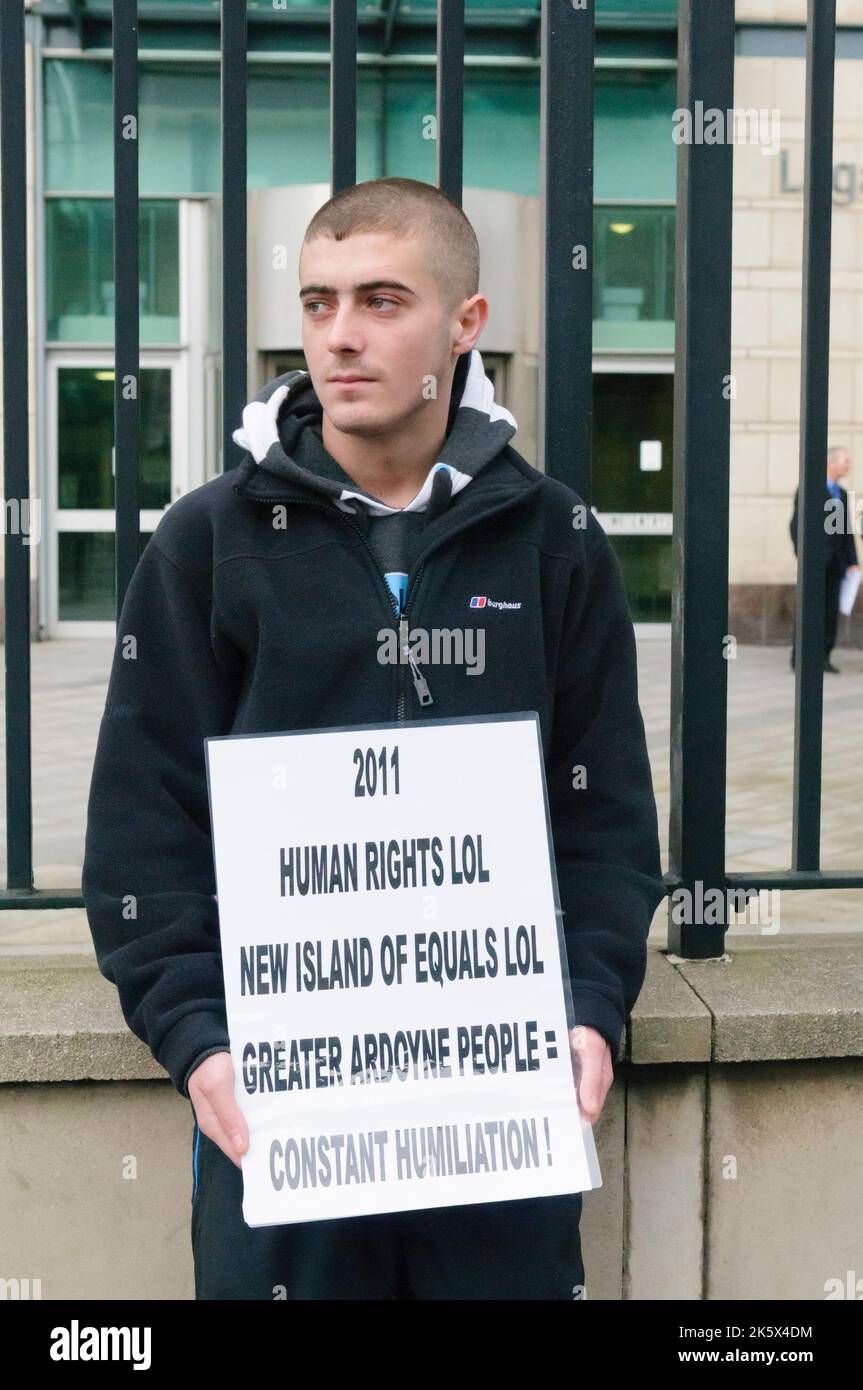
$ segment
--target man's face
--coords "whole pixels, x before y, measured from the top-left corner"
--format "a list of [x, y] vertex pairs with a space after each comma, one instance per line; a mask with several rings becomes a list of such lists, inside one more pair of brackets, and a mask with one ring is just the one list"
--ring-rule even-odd
[[851, 466], [851, 456], [844, 451], [838, 458], [829, 462], [828, 467], [828, 473], [831, 480], [835, 481], [845, 476], [849, 473]]
[[[428, 270], [420, 238], [399, 239], [388, 233], [361, 233], [338, 242], [328, 236], [317, 237], [302, 247], [299, 266], [303, 322], [303, 347], [312, 382], [325, 414], [336, 429], [348, 434], [378, 436], [400, 428], [430, 403], [429, 377], [433, 375], [438, 398], [447, 390], [455, 361], [451, 349], [459, 326], [458, 313], [448, 316], [440, 300], [438, 286]], [[365, 378], [340, 384], [337, 376]]]

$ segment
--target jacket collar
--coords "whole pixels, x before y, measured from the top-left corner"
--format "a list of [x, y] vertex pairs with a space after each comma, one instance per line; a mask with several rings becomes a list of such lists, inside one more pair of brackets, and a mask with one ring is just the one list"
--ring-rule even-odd
[[[461, 520], [493, 511], [527, 493], [541, 477], [508, 444], [518, 425], [513, 416], [495, 400], [492, 383], [486, 375], [479, 352], [475, 348], [459, 360], [454, 379], [446, 437], [438, 460], [410, 509], [430, 509], [427, 528], [451, 512]], [[372, 512], [386, 513], [395, 511], [348, 481], [336, 481], [301, 466], [291, 455], [296, 438], [312, 417], [320, 420], [323, 410], [306, 371], [292, 371], [267, 384], [243, 412], [243, 427], [233, 437], [248, 452], [236, 471], [235, 492], [251, 500], [278, 502], [319, 500], [351, 513], [356, 510], [356, 498], [362, 498]], [[434, 492], [430, 503], [424, 499]]]
[[[509, 507], [527, 500], [544, 480], [544, 475], [533, 468], [510, 446], [506, 446], [468, 487], [456, 495], [445, 510], [428, 521], [423, 531], [417, 561], [444, 540], [471, 525]], [[247, 457], [237, 468], [234, 490], [238, 495], [260, 503], [284, 504], [313, 502], [338, 514], [339, 509], [313, 489], [297, 482], [285, 480], [257, 467], [252, 459]]]

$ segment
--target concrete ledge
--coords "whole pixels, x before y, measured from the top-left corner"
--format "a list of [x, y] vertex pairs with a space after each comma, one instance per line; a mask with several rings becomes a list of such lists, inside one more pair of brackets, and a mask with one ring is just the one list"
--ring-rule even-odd
[[665, 951], [649, 944], [645, 981], [631, 1018], [626, 1059], [639, 1064], [691, 1062], [707, 1062], [711, 1059], [712, 1018], [709, 1010], [669, 959]]
[[146, 1045], [129, 1031], [122, 1014], [116, 988], [101, 975], [92, 955], [70, 953], [46, 955], [3, 955], [0, 959], [0, 1082], [169, 1079], [163, 1068], [155, 1061]]
[[722, 960], [694, 962], [671, 957], [677, 971], [708, 1008], [713, 1020], [712, 1062], [733, 1062], [850, 1057], [863, 1056], [863, 936], [833, 933], [823, 936], [793, 935], [769, 940], [759, 936], [726, 936], [727, 955]]
[[[853, 934], [787, 936], [781, 941], [760, 936], [729, 935], [727, 956], [717, 961], [688, 961], [649, 944], [646, 980], [632, 1016], [625, 1059], [635, 1064], [775, 1061], [863, 1056], [863, 939]], [[91, 954], [0, 955], [0, 1083], [97, 1080], [167, 1080], [167, 1074], [125, 1024], [115, 987], [102, 977]]]

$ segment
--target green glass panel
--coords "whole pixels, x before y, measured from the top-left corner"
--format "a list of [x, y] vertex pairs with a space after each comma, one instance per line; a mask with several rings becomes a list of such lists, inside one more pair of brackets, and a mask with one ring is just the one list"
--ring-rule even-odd
[[[598, 17], [603, 16], [625, 17], [633, 19], [676, 18], [678, 0], [595, 0], [595, 10]], [[523, 13], [539, 11], [541, 0], [496, 0], [466, 0], [465, 10], [487, 10], [494, 11], [517, 10]], [[437, 0], [411, 0], [410, 9], [415, 10], [432, 11], [436, 9]], [[286, 9], [296, 5], [305, 4], [306, 0], [287, 0]], [[316, 0], [323, 9], [328, 0]], [[262, 6], [267, 0], [256, 0]], [[277, 4], [281, 5], [283, 0], [277, 0]]]
[[[142, 63], [139, 70], [139, 177], [141, 194], [175, 194], [218, 191], [220, 181], [219, 84], [218, 67], [153, 69]], [[113, 191], [113, 172], [111, 67], [108, 63], [47, 60], [44, 66], [45, 116], [45, 186], [48, 191], [93, 193]]]
[[[248, 121], [248, 186], [254, 188], [310, 183], [329, 183], [331, 170], [329, 138], [329, 88], [326, 70], [296, 66], [286, 70], [259, 70], [250, 75]], [[357, 125], [357, 180], [362, 181], [379, 176], [379, 116], [381, 105], [381, 77], [361, 69], [358, 74]]]
[[[113, 199], [46, 199], [46, 259], [47, 333], [49, 340], [111, 344], [114, 338], [113, 232]], [[141, 201], [139, 212], [139, 273], [141, 343], [146, 344], [171, 344], [180, 342], [179, 239], [178, 205], [174, 202]]]
[[[62, 367], [58, 369], [58, 502], [61, 510], [89, 508], [110, 509], [114, 507], [114, 483], [112, 467], [114, 377], [111, 369], [84, 367]], [[171, 501], [171, 393], [170, 368], [142, 368], [140, 375], [140, 507], [148, 509], [162, 509]]]
[[677, 20], [677, 0], [595, 0], [595, 11], [597, 18], [618, 17], [626, 17], [634, 20], [659, 18]]
[[114, 533], [60, 532], [58, 538], [58, 615], [60, 620], [112, 620], [115, 616], [115, 598], [116, 590], [114, 544]]
[[[596, 12], [626, 15], [636, 18], [658, 16], [676, 16], [676, 0], [596, 0]], [[145, 15], [148, 10], [162, 12], [172, 7], [189, 12], [197, 10], [203, 15], [212, 15], [218, 11], [217, 0], [138, 0], [140, 11]], [[267, 12], [316, 9], [328, 12], [331, 0], [248, 0], [248, 9]], [[466, 10], [493, 10], [497, 11], [516, 10], [522, 12], [539, 10], [539, 0], [466, 0]], [[417, 10], [434, 10], [438, 0], [411, 0], [411, 4], [402, 8]]]
[[[271, 14], [283, 11], [317, 9], [328, 12], [330, 7], [330, 0], [247, 0], [247, 7], [250, 11], [257, 10]], [[161, 11], [173, 5], [186, 11], [199, 10], [202, 15], [213, 14], [218, 8], [217, 0], [138, 0], [139, 8], [144, 14], [149, 9]], [[486, 9], [499, 10], [516, 9], [522, 12], [539, 9], [539, 0], [466, 0], [466, 10], [481, 10]], [[437, 0], [411, 0], [411, 4], [402, 8], [416, 10], [435, 9]], [[622, 0], [621, 8], [633, 5], [656, 5], [664, 0]]]
[[[624, 374], [596, 373], [593, 385], [594, 412], [593, 501], [599, 512], [671, 513], [672, 509], [673, 375], [665, 373]], [[621, 535], [612, 533], [609, 538], [620, 562], [634, 620], [641, 622], [671, 621], [671, 537], [667, 535]], [[662, 446], [660, 470], [643, 470], [640, 466], [640, 441], [659, 440]]]
[[[465, 70], [464, 107], [464, 185], [498, 189], [534, 196], [539, 195], [539, 79], [536, 73], [511, 72], [497, 75], [470, 68]], [[384, 156], [386, 174], [413, 178], [435, 183], [436, 149], [434, 118], [436, 106], [434, 69], [389, 76], [386, 84], [387, 118]]]
[[622, 569], [629, 603], [634, 622], [671, 622], [672, 564], [671, 536], [635, 536], [613, 535], [609, 538]]
[[[671, 137], [672, 114], [677, 104], [675, 71], [598, 71], [595, 92], [595, 194], [598, 201], [611, 198], [675, 199], [676, 148]], [[219, 82], [216, 68], [150, 69], [144, 63], [140, 75], [140, 187], [143, 195], [216, 194], [219, 189]], [[330, 180], [328, 71], [295, 67], [278, 70], [250, 70], [248, 174], [251, 188]], [[539, 196], [539, 72], [489, 71], [465, 69], [465, 183]], [[113, 173], [110, 66], [50, 59], [45, 65], [46, 188], [52, 192], [111, 192]], [[435, 112], [434, 70], [372, 72], [362, 69], [358, 79], [358, 180], [394, 173], [434, 182], [435, 144], [430, 118]]]
[[[634, 374], [597, 372], [593, 380], [594, 422], [593, 500], [599, 511], [668, 512], [672, 511], [672, 433], [673, 373], [644, 373]], [[662, 442], [662, 467], [658, 470], [642, 470], [640, 466], [640, 442], [645, 439]]]
[[[673, 349], [674, 208], [598, 207], [595, 224], [595, 350], [669, 350]], [[597, 72], [595, 144], [596, 198], [675, 198], [675, 148], [669, 132], [677, 95], [674, 72], [604, 72]], [[219, 190], [218, 77], [216, 71], [155, 71], [142, 74], [141, 134], [142, 192]], [[297, 68], [249, 74], [249, 184], [251, 188], [330, 180], [328, 74]], [[536, 73], [465, 71], [464, 183], [539, 197], [539, 79]], [[48, 264], [49, 334], [69, 340], [110, 342], [111, 247], [110, 208], [71, 200], [49, 200]], [[389, 173], [435, 182], [434, 73], [430, 71], [359, 74], [357, 172], [359, 182]], [[67, 185], [80, 174], [74, 132], [85, 123], [86, 180], [100, 176], [110, 189], [110, 71], [100, 65], [51, 62], [48, 104], [48, 164]], [[142, 222], [142, 342], [178, 341], [177, 235], [153, 212], [149, 232]], [[632, 232], [613, 231], [621, 223], [632, 223]]]
[[[113, 532], [60, 532], [58, 538], [58, 616], [61, 621], [114, 621], [116, 616], [115, 536]], [[141, 553], [149, 542], [151, 533], [141, 533], [140, 542]]]
[[644, 325], [664, 324], [672, 343], [674, 311], [674, 249], [675, 209], [667, 208], [613, 206], [596, 208], [594, 215], [594, 320], [610, 330], [601, 344], [595, 340], [595, 346], [636, 347], [659, 345], [645, 340]]
[[669, 353], [674, 351], [674, 321], [609, 322], [595, 320], [593, 326], [593, 348], [596, 353], [647, 351], [658, 353]]
[[[287, 73], [256, 73], [250, 83], [249, 134], [249, 186], [262, 187], [330, 181], [329, 92], [325, 74]], [[469, 185], [538, 194], [537, 154], [538, 150], [539, 84], [537, 74], [516, 72], [497, 77], [472, 68], [465, 71], [464, 182]], [[358, 83], [357, 122], [357, 181], [388, 175], [399, 175], [435, 183], [435, 82], [433, 70], [414, 72], [361, 72]]]
[[676, 70], [600, 70], [596, 73], [594, 146], [595, 160], [595, 198], [597, 202], [609, 199], [647, 199], [674, 202], [676, 195], [676, 168], [677, 148], [672, 139], [672, 117], [677, 105]]

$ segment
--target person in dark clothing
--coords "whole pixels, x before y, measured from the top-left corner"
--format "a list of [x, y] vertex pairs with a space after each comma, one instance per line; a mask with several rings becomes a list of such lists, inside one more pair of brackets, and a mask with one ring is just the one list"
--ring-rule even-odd
[[[837, 635], [840, 586], [847, 572], [858, 568], [852, 511], [847, 491], [840, 486], [839, 479], [847, 475], [851, 467], [851, 457], [847, 450], [839, 446], [832, 446], [827, 453], [827, 472], [824, 497], [825, 593], [824, 635], [824, 671], [831, 673], [840, 673], [831, 658]], [[793, 512], [789, 528], [795, 556], [798, 552], [798, 528], [799, 490], [795, 490]], [[796, 639], [792, 639], [790, 667], [795, 668]]]
[[[236, 1098], [225, 1003], [203, 740], [207, 737], [535, 710], [538, 716], [574, 1017], [570, 1039], [579, 1110], [591, 1124], [600, 1115], [632, 1007], [644, 981], [649, 923], [664, 894], [656, 810], [638, 694], [634, 630], [619, 565], [601, 525], [572, 489], [532, 468], [510, 445], [517, 421], [497, 400], [476, 346], [487, 317], [475, 233], [460, 208], [433, 186], [390, 177], [342, 190], [309, 223], [299, 260], [306, 369], [270, 382], [246, 408], [235, 437], [247, 452], [240, 466], [177, 499], [162, 516], [137, 565], [124, 599], [88, 804], [82, 889], [100, 971], [117, 986], [125, 1018], [193, 1107], [192, 1232], [196, 1296], [201, 1299], [324, 1298], [574, 1298], [585, 1282], [579, 1232], [581, 1194], [252, 1228], [243, 1221], [241, 1161], [250, 1136]], [[410, 621], [450, 628], [484, 626], [486, 661], [480, 678], [457, 663], [384, 665], [376, 657], [382, 623], [407, 643]]]

